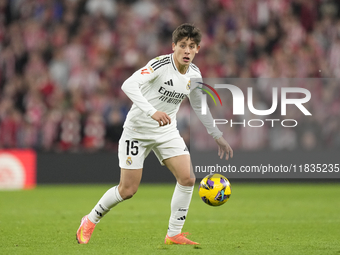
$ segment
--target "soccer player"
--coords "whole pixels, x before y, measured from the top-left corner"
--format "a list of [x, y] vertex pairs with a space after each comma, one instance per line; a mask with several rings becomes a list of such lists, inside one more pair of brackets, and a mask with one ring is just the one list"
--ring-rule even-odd
[[[123, 83], [122, 89], [133, 103], [124, 124], [124, 129], [119, 142], [118, 155], [121, 172], [119, 185], [113, 187], [106, 192], [88, 215], [83, 217], [76, 236], [79, 243], [84, 244], [88, 243], [95, 227], [102, 217], [120, 202], [130, 198], [136, 193], [142, 177], [143, 162], [152, 149], [162, 165], [166, 166], [173, 174], [177, 181], [171, 202], [171, 213], [167, 233], [165, 239], [165, 244], [199, 244], [190, 240], [181, 231], [186, 218], [193, 191], [195, 181], [189, 153], [184, 142], [176, 126], [176, 114], [184, 98], [188, 97], [193, 108], [197, 112], [201, 112], [201, 90], [197, 89], [190, 90], [190, 85], [191, 78], [202, 78], [199, 69], [191, 62], [200, 49], [201, 33], [199, 29], [190, 24], [182, 24], [174, 30], [172, 37], [172, 54], [164, 55], [151, 60], [143, 67], [137, 71]], [[222, 136], [222, 132], [218, 128], [213, 126], [213, 118], [208, 110], [208, 114], [200, 117], [208, 132], [215, 140], [218, 146], [218, 154], [222, 159], [224, 155], [226, 159], [233, 156], [233, 150]]]

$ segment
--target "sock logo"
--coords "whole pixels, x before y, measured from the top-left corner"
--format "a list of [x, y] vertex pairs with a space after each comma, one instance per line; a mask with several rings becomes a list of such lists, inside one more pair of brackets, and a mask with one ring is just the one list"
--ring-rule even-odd
[[102, 213], [101, 213], [96, 210], [95, 211], [101, 218], [103, 216]]
[[102, 206], [100, 203], [99, 206], [103, 211], [106, 211]]
[[184, 211], [184, 212], [188, 210], [189, 209], [179, 208], [178, 211]]
[[177, 220], [185, 220], [186, 218], [186, 216], [182, 216], [182, 217], [177, 218]]

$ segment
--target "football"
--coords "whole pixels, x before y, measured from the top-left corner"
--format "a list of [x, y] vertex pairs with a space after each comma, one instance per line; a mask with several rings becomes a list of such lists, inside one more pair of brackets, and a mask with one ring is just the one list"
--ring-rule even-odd
[[222, 175], [220, 174], [215, 174], [217, 173], [208, 175], [201, 180], [199, 187], [199, 195], [203, 201], [207, 204], [211, 206], [219, 206], [227, 202], [230, 197], [231, 193], [231, 185], [228, 179]]

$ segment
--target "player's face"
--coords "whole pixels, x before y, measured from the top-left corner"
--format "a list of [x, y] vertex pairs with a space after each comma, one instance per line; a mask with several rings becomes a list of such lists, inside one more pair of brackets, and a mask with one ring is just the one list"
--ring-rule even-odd
[[177, 44], [172, 43], [172, 48], [174, 52], [174, 59], [177, 67], [179, 70], [181, 66], [187, 66], [191, 63], [195, 56], [195, 54], [199, 52], [200, 46], [196, 45], [196, 44], [192, 39], [188, 38], [183, 38], [183, 39], [177, 42]]

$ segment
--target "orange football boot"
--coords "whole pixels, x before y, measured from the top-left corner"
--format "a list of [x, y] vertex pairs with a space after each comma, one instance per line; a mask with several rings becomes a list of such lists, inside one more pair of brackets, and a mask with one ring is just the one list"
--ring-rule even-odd
[[89, 241], [91, 237], [93, 231], [96, 225], [97, 224], [93, 223], [89, 220], [87, 215], [82, 218], [80, 226], [77, 231], [76, 238], [79, 244], [87, 244]]
[[194, 245], [198, 245], [199, 243], [192, 241], [186, 238], [187, 234], [188, 235], [190, 234], [186, 232], [187, 233], [181, 233], [172, 237], [170, 237], [167, 235], [166, 235], [164, 243], [167, 244], [185, 244]]

